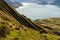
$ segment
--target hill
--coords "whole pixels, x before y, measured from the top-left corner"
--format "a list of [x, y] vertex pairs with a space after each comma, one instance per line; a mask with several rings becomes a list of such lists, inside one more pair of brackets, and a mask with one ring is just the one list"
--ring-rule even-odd
[[4, 14], [4, 12], [0, 10], [0, 40], [55, 40], [60, 39], [60, 37], [59, 36], [48, 33], [44, 33], [40, 34], [40, 32], [35, 30], [31, 28], [27, 28], [29, 27], [22, 25], [24, 24], [19, 24], [14, 18], [12, 21], [12, 17], [6, 14]]
[[[27, 39], [32, 40], [30, 39], [35, 40], [39, 40], [40, 38], [40, 33], [37, 31], [33, 29], [29, 28], [28, 27], [23, 25], [24, 24], [20, 24], [15, 20], [13, 19], [12, 21], [12, 17], [8, 15], [7, 15], [3, 12], [0, 10], [0, 40], [19, 40], [17, 39], [22, 40], [29, 40]], [[37, 37], [38, 37], [38, 38], [37, 39]]]
[[48, 23], [53, 24], [59, 25], [60, 23], [60, 18], [46, 18], [44, 19], [38, 19], [34, 21], [39, 22], [40, 22], [40, 24]]
[[[59, 40], [60, 39], [60, 35], [59, 34], [58, 36], [59, 32], [53, 30], [47, 29], [42, 26], [37, 25], [36, 23], [31, 21], [31, 20], [20, 14], [19, 15], [17, 11], [15, 11], [15, 9], [7, 4], [6, 3], [4, 0], [0, 0], [0, 40]], [[58, 34], [57, 35], [57, 33], [58, 33]]]
[[34, 21], [39, 25], [41, 25], [45, 27], [48, 27], [60, 32], [60, 18], [48, 18], [44, 19], [39, 19]]

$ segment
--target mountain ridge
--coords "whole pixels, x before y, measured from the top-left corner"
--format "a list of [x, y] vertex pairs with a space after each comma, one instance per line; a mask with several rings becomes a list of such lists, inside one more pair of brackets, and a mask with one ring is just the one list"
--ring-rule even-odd
[[9, 0], [5, 0], [8, 4], [16, 8], [20, 7], [18, 6], [23, 6], [21, 3], [16, 1], [12, 2]]

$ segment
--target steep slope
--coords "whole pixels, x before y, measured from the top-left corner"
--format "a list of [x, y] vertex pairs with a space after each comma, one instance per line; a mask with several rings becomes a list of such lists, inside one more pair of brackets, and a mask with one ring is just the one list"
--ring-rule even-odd
[[[23, 25], [24, 25], [17, 22], [15, 19], [13, 19], [12, 17], [4, 13], [3, 11], [0, 10], [0, 40], [28, 40], [28, 39], [31, 40], [32, 39], [32, 40], [39, 40], [40, 39], [40, 33], [37, 31], [33, 29], [29, 28], [28, 27]], [[25, 38], [26, 37], [26, 38]], [[38, 38], [37, 37], [38, 37]], [[37, 39], [36, 38], [37, 38]]]
[[[14, 17], [17, 21], [25, 25], [26, 26], [33, 28], [36, 30], [40, 31], [41, 29], [45, 30], [34, 23], [32, 21], [21, 15], [12, 7], [7, 4], [4, 0], [0, 0], [1, 4], [0, 2], [0, 7], [2, 11], [6, 13], [7, 11], [9, 15]], [[3, 9], [2, 10], [2, 8], [3, 8]]]
[[[50, 33], [42, 33], [42, 34], [38, 31], [35, 30], [31, 28], [29, 28], [26, 26], [20, 23], [19, 23], [12, 17], [7, 14], [6, 14], [2, 11], [0, 9], [0, 40], [56, 40], [60, 39], [60, 37], [54, 34], [54, 35]], [[3, 33], [2, 34], [2, 32], [3, 32]]]
[[[53, 33], [49, 33], [51, 32], [47, 30], [46, 32], [46, 29], [41, 26], [38, 26], [38, 25], [27, 18], [19, 14], [14, 8], [7, 4], [4, 0], [0, 0], [0, 40], [56, 40], [60, 39], [60, 37], [57, 35]], [[47, 33], [47, 31], [48, 31], [48, 32]], [[54, 35], [53, 36], [53, 34], [54, 34]]]

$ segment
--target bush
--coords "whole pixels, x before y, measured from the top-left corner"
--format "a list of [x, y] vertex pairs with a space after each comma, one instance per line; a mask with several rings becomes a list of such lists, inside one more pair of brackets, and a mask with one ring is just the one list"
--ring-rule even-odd
[[10, 30], [7, 24], [5, 23], [7, 22], [3, 22], [1, 23], [0, 24], [0, 38], [4, 38], [8, 35], [6, 34], [9, 34]]

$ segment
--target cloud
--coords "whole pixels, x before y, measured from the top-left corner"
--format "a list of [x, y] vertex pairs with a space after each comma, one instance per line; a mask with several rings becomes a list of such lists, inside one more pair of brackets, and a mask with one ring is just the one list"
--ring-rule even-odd
[[54, 3], [55, 0], [47, 0], [48, 5], [49, 4]]
[[15, 0], [10, 0], [11, 2], [15, 2]]
[[23, 6], [19, 7], [19, 9], [21, 9], [27, 7], [29, 7], [27, 6], [31, 4], [29, 3], [22, 3]]
[[34, 3], [30, 3], [27, 7], [23, 8], [16, 8], [16, 10], [20, 13], [25, 15], [29, 18], [35, 20], [33, 19], [45, 18], [56, 17], [60, 17], [60, 8], [56, 6], [52, 5], [39, 5]]

